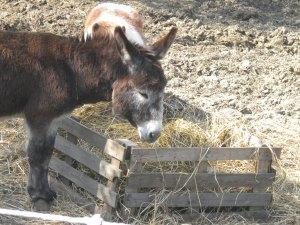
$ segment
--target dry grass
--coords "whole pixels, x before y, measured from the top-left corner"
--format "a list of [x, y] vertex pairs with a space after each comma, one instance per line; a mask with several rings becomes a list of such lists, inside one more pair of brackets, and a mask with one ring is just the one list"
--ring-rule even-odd
[[[182, 110], [178, 110], [168, 111], [166, 118], [164, 132], [158, 141], [154, 144], [150, 144], [140, 143], [136, 130], [125, 121], [116, 117], [112, 117], [111, 111], [109, 103], [99, 103], [95, 105], [87, 105], [75, 111], [74, 115], [80, 118], [81, 122], [95, 130], [111, 138], [126, 138], [131, 140], [144, 147], [215, 146], [249, 146], [249, 130], [244, 126], [244, 122], [239, 120], [233, 123], [225, 120], [221, 117], [198, 116], [194, 108], [187, 107]], [[27, 163], [25, 155], [22, 151], [25, 140], [23, 125], [21, 118], [0, 123], [2, 139], [0, 146], [0, 207], [30, 210], [31, 205], [28, 197], [26, 193], [26, 178], [28, 171]], [[271, 210], [271, 214], [275, 217], [269, 224], [292, 224], [299, 212], [300, 207], [299, 194], [299, 180], [293, 181], [286, 180], [282, 169], [280, 163], [276, 164], [279, 174], [274, 189], [274, 204]], [[137, 224], [177, 224], [181, 219], [180, 214], [172, 213], [163, 206], [161, 197], [166, 195], [167, 190], [163, 190], [157, 195], [155, 203], [142, 211], [135, 217], [130, 219]], [[254, 172], [254, 162], [248, 161], [227, 161], [225, 162], [210, 162], [212, 168], [212, 172]], [[63, 196], [59, 196], [52, 209], [54, 213], [65, 215], [75, 216], [86, 215], [87, 211]], [[161, 165], [149, 164], [145, 165], [145, 170], [152, 171], [165, 171], [190, 172], [194, 171], [197, 165], [189, 163], [175, 162]], [[235, 215], [230, 216], [222, 216], [219, 218], [209, 219], [204, 217], [198, 224], [250, 224], [252, 222]], [[25, 220], [18, 218], [14, 218], [0, 217], [1, 224], [42, 224], [40, 221]], [[88, 193], [81, 193], [97, 204], [102, 204], [96, 201]], [[86, 148], [89, 149], [97, 154], [95, 149]]]

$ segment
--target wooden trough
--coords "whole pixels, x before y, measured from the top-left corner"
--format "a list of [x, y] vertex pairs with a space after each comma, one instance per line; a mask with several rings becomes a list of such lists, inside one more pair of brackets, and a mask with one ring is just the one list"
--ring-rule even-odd
[[[228, 212], [234, 211], [247, 217], [262, 218], [266, 216], [266, 208], [272, 204], [272, 192], [271, 188], [275, 178], [276, 172], [272, 167], [272, 159], [280, 156], [281, 149], [277, 148], [270, 149], [266, 147], [258, 148], [166, 148], [147, 149], [140, 148], [127, 140], [109, 140], [70, 118], [66, 118], [57, 125], [67, 133], [66, 138], [58, 135], [55, 142], [55, 149], [66, 155], [64, 160], [52, 157], [49, 167], [68, 180], [64, 180], [65, 185], [70, 181], [102, 200], [105, 204], [104, 208], [106, 213], [112, 213], [112, 209], [118, 209], [118, 201], [133, 213], [139, 209], [156, 205], [178, 211], [184, 219], [189, 220], [197, 218], [204, 212], [208, 212], [211, 216], [224, 210]], [[256, 173], [215, 173], [210, 171], [208, 162], [225, 160], [254, 160], [256, 164]], [[153, 163], [175, 162], [182, 162], [195, 163], [195, 170], [190, 173], [160, 172], [148, 172], [143, 169], [146, 164]], [[72, 166], [74, 160], [80, 163], [101, 176], [107, 180], [105, 184], [98, 181], [86, 175]], [[81, 138], [104, 153], [105, 157], [101, 159], [76, 145]], [[88, 201], [83, 201], [79, 195], [75, 193], [66, 186], [54, 181], [53, 186], [58, 190], [68, 194], [77, 202], [89, 206]], [[127, 170], [125, 193], [121, 200], [118, 195], [118, 181]], [[130, 166], [122, 171], [121, 164]], [[246, 188], [248, 192], [242, 192], [240, 188]], [[222, 190], [231, 188], [229, 192]], [[94, 210], [93, 205], [89, 210]]]

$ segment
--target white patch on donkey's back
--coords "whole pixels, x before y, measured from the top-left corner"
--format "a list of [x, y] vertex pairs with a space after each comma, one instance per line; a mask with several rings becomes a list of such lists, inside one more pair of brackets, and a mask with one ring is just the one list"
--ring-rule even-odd
[[[133, 25], [130, 24], [123, 18], [114, 14], [109, 11], [101, 13], [101, 14], [89, 27], [85, 28], [84, 35], [85, 40], [86, 40], [93, 37], [93, 31], [92, 29], [94, 24], [98, 23], [100, 26], [102, 21], [103, 22], [107, 24], [110, 24], [111, 28], [110, 31], [112, 35], [115, 27], [118, 26], [125, 27], [125, 34], [128, 39], [132, 42], [138, 44], [142, 46], [145, 44], [141, 35], [136, 29]], [[131, 14], [135, 11], [129, 6], [119, 4], [109, 3], [102, 3], [104, 4], [100, 4], [96, 7], [102, 8], [100, 7], [107, 7], [112, 10], [116, 9], [121, 10], [127, 13], [127, 14]]]

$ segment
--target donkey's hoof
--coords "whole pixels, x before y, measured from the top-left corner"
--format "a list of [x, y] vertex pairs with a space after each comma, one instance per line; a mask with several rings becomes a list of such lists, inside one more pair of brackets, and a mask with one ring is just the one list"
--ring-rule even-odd
[[43, 199], [39, 199], [33, 203], [33, 206], [34, 210], [39, 211], [50, 211], [50, 206], [51, 206], [50, 202], [48, 202]]

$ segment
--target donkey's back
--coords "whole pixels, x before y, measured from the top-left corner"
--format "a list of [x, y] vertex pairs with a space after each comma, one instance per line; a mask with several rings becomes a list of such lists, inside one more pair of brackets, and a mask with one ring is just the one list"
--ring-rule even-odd
[[[33, 33], [25, 32], [14, 32], [0, 31], [0, 49], [7, 49], [18, 52], [19, 55], [22, 54], [42, 60], [47, 58], [49, 59], [51, 58], [64, 59], [69, 50], [68, 48], [70, 43], [70, 41], [74, 41], [76, 39], [56, 35], [49, 33], [31, 32]], [[5, 54], [1, 54], [1, 57], [5, 57]]]
[[42, 95], [49, 86], [46, 83], [58, 81], [57, 71], [62, 69], [62, 60], [67, 57], [65, 56], [68, 39], [51, 34], [43, 33], [4, 32], [0, 32], [0, 117], [20, 113], [22, 113], [29, 101]]

